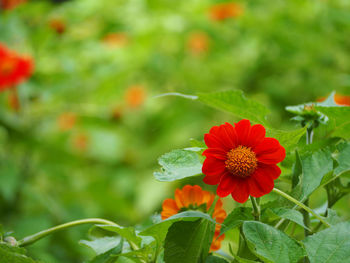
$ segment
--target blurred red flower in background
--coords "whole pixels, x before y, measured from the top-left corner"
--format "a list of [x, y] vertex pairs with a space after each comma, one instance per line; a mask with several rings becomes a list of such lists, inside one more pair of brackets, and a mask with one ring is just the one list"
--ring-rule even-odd
[[210, 16], [212, 20], [219, 21], [225, 20], [229, 18], [233, 18], [239, 16], [243, 13], [243, 9], [242, 8], [239, 4], [231, 2], [227, 3], [223, 3], [214, 5], [210, 8]]
[[13, 87], [19, 84], [28, 78], [29, 78], [32, 73], [33, 69], [33, 62], [31, 58], [26, 56], [22, 56], [13, 51], [8, 49], [7, 47], [0, 43], [0, 91]]
[[125, 100], [128, 106], [132, 108], [137, 108], [141, 106], [144, 102], [146, 98], [146, 91], [143, 85], [134, 85], [127, 88], [125, 95]]
[[66, 24], [63, 19], [58, 18], [54, 18], [56, 19], [51, 19], [49, 23], [50, 28], [54, 30], [57, 34], [63, 34], [66, 30]]
[[125, 33], [121, 32], [117, 32], [119, 33], [110, 33], [104, 36], [104, 37], [102, 40], [104, 43], [110, 47], [122, 47], [126, 45], [129, 41], [128, 37]]
[[72, 141], [74, 148], [80, 151], [86, 151], [88, 145], [89, 139], [89, 137], [83, 133], [79, 133], [73, 137], [73, 141]]
[[77, 117], [75, 113], [70, 112], [66, 112], [62, 114], [58, 117], [58, 125], [61, 131], [66, 131], [72, 129], [75, 125], [77, 121]]
[[206, 52], [209, 50], [209, 39], [208, 35], [204, 32], [194, 32], [190, 34], [190, 35], [187, 42], [188, 48], [192, 54], [198, 55]]
[[[334, 98], [335, 103], [341, 106], [350, 106], [350, 96], [344, 95], [336, 94], [335, 93]], [[319, 99], [316, 101], [322, 102], [326, 100], [326, 97], [323, 97]]]
[[[178, 213], [190, 210], [195, 210], [207, 213], [213, 203], [215, 198], [214, 194], [208, 191], [204, 191], [200, 186], [196, 185], [193, 186], [189, 185], [185, 185], [182, 190], [176, 188], [175, 195], [175, 199], [167, 199], [163, 201], [161, 216], [163, 220], [168, 218]], [[220, 249], [221, 243], [225, 236], [220, 234], [221, 222], [222, 224], [227, 215], [224, 209], [222, 208], [223, 204], [220, 198], [215, 205], [214, 211], [212, 216], [218, 224], [217, 224], [215, 228], [215, 232], [211, 246], [210, 250], [213, 251]]]
[[0, 0], [0, 5], [2, 9], [10, 10], [13, 9], [19, 5], [23, 3], [27, 2], [27, 0]]
[[265, 137], [265, 129], [261, 124], [251, 125], [249, 120], [241, 120], [233, 126], [229, 123], [212, 127], [209, 132], [204, 137], [205, 142], [208, 147], [203, 153], [206, 158], [203, 164], [202, 172], [206, 175], [203, 180], [206, 184], [213, 185], [218, 184], [217, 193], [220, 197], [224, 197], [230, 194], [236, 202], [244, 203], [250, 195], [254, 197], [260, 197], [271, 192], [274, 186], [274, 180], [278, 178], [281, 172], [280, 168], [276, 164], [284, 160], [286, 155], [285, 150], [276, 139]]

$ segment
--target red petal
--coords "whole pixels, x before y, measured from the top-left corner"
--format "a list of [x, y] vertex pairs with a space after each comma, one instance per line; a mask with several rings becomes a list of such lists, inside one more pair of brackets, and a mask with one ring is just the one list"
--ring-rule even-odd
[[248, 181], [245, 179], [244, 179], [237, 180], [238, 183], [235, 188], [231, 193], [232, 198], [236, 201], [240, 203], [243, 203], [247, 201], [249, 197], [249, 188]]
[[223, 141], [218, 135], [209, 133], [210, 134], [205, 134], [204, 137], [205, 144], [209, 147], [207, 148], [218, 148], [222, 149], [226, 151], [229, 151], [230, 149]]
[[202, 168], [202, 170], [203, 174], [211, 176], [215, 175], [219, 175], [226, 171], [225, 162], [221, 160], [219, 160], [215, 158], [207, 157], [204, 162]]
[[222, 160], [227, 160], [227, 152], [221, 149], [217, 148], [209, 148], [204, 151], [202, 155], [203, 155], [207, 157], [213, 157]]
[[223, 175], [219, 184], [217, 188], [217, 195], [221, 197], [225, 197], [231, 193], [234, 189], [237, 183], [235, 177], [227, 172], [227, 173]]
[[241, 145], [249, 145], [249, 138], [251, 129], [251, 125], [249, 120], [244, 119], [235, 124], [235, 128], [238, 138], [238, 144]]
[[220, 181], [222, 176], [221, 175], [219, 176], [220, 175], [217, 175], [213, 176], [206, 176], [203, 178], [203, 182], [206, 184], [211, 185], [217, 185]]
[[260, 162], [268, 164], [275, 164], [280, 162], [283, 161], [286, 155], [285, 150], [279, 143], [276, 139], [272, 138], [264, 138], [262, 142], [253, 149], [259, 161]]
[[268, 174], [271, 178], [275, 180], [276, 179], [280, 176], [281, 172], [281, 170], [277, 165], [273, 164], [268, 165], [263, 163], [260, 163], [258, 167], [263, 170], [265, 174]]
[[245, 145], [248, 146], [253, 147], [261, 143], [265, 137], [266, 133], [265, 127], [259, 124], [256, 124], [251, 127], [248, 143]]
[[237, 145], [237, 140], [238, 138], [236, 132], [234, 128], [231, 124], [226, 122], [225, 124], [219, 126], [220, 135], [225, 142], [226, 145], [231, 149], [235, 148]]
[[271, 192], [274, 186], [274, 180], [268, 175], [268, 171], [260, 168], [258, 168], [255, 172], [249, 179], [250, 194], [254, 197], [260, 197]]

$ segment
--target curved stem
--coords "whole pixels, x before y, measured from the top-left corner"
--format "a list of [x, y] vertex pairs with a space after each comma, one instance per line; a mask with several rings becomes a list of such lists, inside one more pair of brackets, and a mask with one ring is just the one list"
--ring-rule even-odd
[[251, 196], [250, 195], [250, 199], [252, 204], [253, 210], [253, 214], [256, 221], [260, 221], [260, 208], [257, 202], [256, 198], [255, 198]]
[[330, 224], [325, 221], [321, 216], [317, 214], [310, 208], [292, 197], [280, 190], [275, 188], [273, 188], [273, 192], [274, 192], [280, 195], [285, 198], [294, 203], [308, 212], [314, 216], [322, 223], [327, 227], [330, 227]]
[[91, 219], [86, 219], [78, 220], [59, 225], [39, 232], [32, 235], [26, 237], [19, 241], [18, 244], [20, 246], [26, 246], [31, 244], [51, 234], [64, 229], [75, 226], [85, 224], [97, 224], [114, 225], [118, 226], [117, 224], [111, 221], [103, 219], [95, 218], [89, 218]]

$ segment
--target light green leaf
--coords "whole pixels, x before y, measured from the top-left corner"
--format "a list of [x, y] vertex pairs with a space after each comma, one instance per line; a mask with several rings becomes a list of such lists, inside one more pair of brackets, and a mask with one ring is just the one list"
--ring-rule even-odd
[[246, 98], [241, 90], [231, 90], [227, 91], [208, 93], [199, 93], [198, 96], [199, 101], [217, 109], [225, 111], [231, 113], [240, 118], [244, 118], [256, 123], [266, 124], [266, 117], [270, 111], [264, 106], [256, 101], [252, 100]]
[[334, 172], [335, 176], [337, 176], [349, 171], [350, 171], [350, 144], [349, 142], [345, 142], [340, 144], [339, 144], [337, 148], [338, 149], [338, 153], [335, 157], [336, 161], [338, 162], [338, 166], [335, 168]]
[[296, 170], [295, 168], [294, 171], [295, 171], [293, 180], [295, 186], [298, 180], [298, 184], [293, 190], [294, 193], [298, 193], [300, 201], [308, 197], [311, 193], [319, 187], [322, 181], [323, 177], [332, 172], [333, 170], [333, 161], [331, 153], [328, 149], [320, 150], [316, 152], [310, 153], [303, 156], [296, 155], [297, 157], [297, 164], [301, 165], [301, 172], [300, 167]]
[[304, 242], [306, 251], [310, 261], [310, 263], [328, 263], [349, 262], [350, 256], [350, 222], [345, 222], [331, 227], [306, 238]]
[[211, 255], [208, 258], [207, 256], [205, 263], [226, 263], [228, 262], [224, 259], [223, 258]]
[[227, 216], [222, 225], [221, 230], [221, 235], [231, 229], [241, 226], [244, 221], [249, 220], [253, 220], [254, 218], [252, 214], [252, 208], [246, 207], [237, 207]]
[[158, 162], [162, 167], [160, 172], [155, 172], [154, 175], [157, 180], [162, 181], [172, 181], [181, 179], [192, 176], [199, 175], [202, 173], [202, 164], [200, 161], [199, 157], [195, 151], [177, 149], [163, 155], [158, 159]]
[[243, 223], [243, 230], [244, 234], [248, 241], [248, 244], [252, 251], [254, 253], [262, 260], [265, 262], [288, 263], [297, 263], [304, 255], [304, 251], [302, 247], [293, 239], [284, 233], [268, 225], [264, 224], [260, 222], [251, 221], [247, 221]]
[[84, 245], [94, 250], [97, 256], [98, 255], [102, 254], [113, 248], [114, 248], [120, 244], [121, 238], [119, 237], [102, 237], [104, 238], [99, 238], [89, 241], [91, 240], [80, 240], [79, 243], [80, 244]]
[[298, 143], [300, 139], [306, 132], [306, 127], [300, 129], [288, 131], [279, 130], [271, 129], [267, 129], [267, 133], [266, 136], [276, 138], [284, 148], [285, 148], [287, 152], [293, 150], [293, 149]]
[[141, 246], [141, 243], [142, 239], [138, 236], [137, 235], [133, 227], [123, 227], [112, 225], [98, 225], [94, 226], [111, 232], [113, 232], [119, 234], [120, 236], [124, 238], [128, 241], [138, 246]]
[[166, 236], [167, 232], [169, 228], [174, 222], [183, 221], [194, 221], [198, 219], [204, 219], [209, 221], [215, 224], [216, 223], [214, 219], [210, 217], [210, 215], [197, 211], [184, 211], [186, 212], [179, 213], [171, 217], [156, 224], [151, 226], [143, 231], [139, 233], [139, 235], [146, 236], [150, 236], [154, 237], [158, 244], [161, 244], [164, 240]]
[[329, 107], [323, 106], [317, 106], [316, 109], [324, 114], [329, 118], [328, 125], [330, 129], [330, 133], [327, 135], [331, 136], [336, 137], [336, 136], [344, 138], [349, 138], [350, 136], [349, 129], [350, 131], [350, 107], [342, 106]]
[[123, 239], [120, 239], [119, 244], [109, 249], [105, 252], [96, 256], [96, 257], [89, 261], [89, 263], [114, 263], [122, 251], [123, 247]]
[[176, 222], [169, 228], [165, 241], [164, 250], [164, 256], [165, 262], [170, 263], [198, 263], [205, 262], [205, 260], [208, 255], [210, 246], [213, 238], [215, 227], [214, 223], [204, 219], [200, 219], [193, 222], [184, 221]]
[[336, 211], [331, 209], [327, 209], [327, 215], [326, 220], [328, 223], [332, 225], [337, 225], [335, 224], [341, 223], [341, 219], [338, 215]]
[[308, 227], [306, 227], [303, 221], [303, 216], [299, 211], [291, 209], [283, 208], [274, 208], [270, 210], [276, 215], [282, 218], [287, 219], [296, 223], [302, 227], [308, 229]]

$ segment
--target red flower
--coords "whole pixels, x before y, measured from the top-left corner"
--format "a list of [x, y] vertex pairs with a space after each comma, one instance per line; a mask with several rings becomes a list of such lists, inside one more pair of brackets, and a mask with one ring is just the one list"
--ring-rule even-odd
[[204, 32], [195, 32], [190, 34], [188, 41], [188, 48], [192, 54], [197, 55], [208, 52], [209, 46], [209, 39], [208, 35]]
[[[189, 185], [185, 185], [182, 190], [176, 189], [174, 199], [167, 199], [163, 202], [161, 215], [163, 220], [168, 218], [180, 212], [191, 210], [198, 210], [203, 212], [207, 212], [210, 208], [214, 200], [215, 196], [213, 193], [206, 191], [202, 190], [201, 186], [195, 185], [193, 186]], [[215, 231], [212, 243], [209, 251], [215, 251], [221, 248], [221, 241], [225, 238], [225, 234], [220, 236], [220, 231], [221, 225], [226, 217], [226, 211], [222, 208], [223, 204], [220, 198], [215, 205], [213, 214], [212, 216], [218, 224], [215, 227]]]
[[212, 6], [210, 10], [210, 16], [212, 20], [218, 21], [227, 20], [225, 19], [236, 17], [242, 14], [243, 12], [243, 10], [241, 6], [235, 3], [220, 3], [222, 4], [217, 4]]
[[17, 85], [29, 77], [32, 74], [33, 66], [32, 58], [20, 56], [14, 52], [7, 49], [4, 45], [0, 44], [0, 92], [11, 87]]
[[9, 10], [13, 9], [19, 5], [27, 1], [28, 0], [0, 0], [0, 4], [1, 8]]
[[212, 127], [208, 134], [205, 134], [204, 139], [208, 149], [202, 153], [206, 158], [203, 165], [202, 172], [206, 175], [203, 180], [206, 184], [213, 185], [218, 184], [217, 193], [220, 197], [224, 197], [230, 194], [236, 202], [244, 203], [250, 195], [254, 197], [260, 197], [271, 192], [274, 186], [274, 180], [278, 178], [281, 172], [280, 168], [276, 164], [284, 160], [285, 156], [285, 150], [276, 139], [265, 137], [265, 129], [261, 124], [251, 125], [249, 120], [241, 120], [233, 126], [228, 123], [218, 126]]

